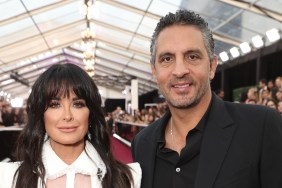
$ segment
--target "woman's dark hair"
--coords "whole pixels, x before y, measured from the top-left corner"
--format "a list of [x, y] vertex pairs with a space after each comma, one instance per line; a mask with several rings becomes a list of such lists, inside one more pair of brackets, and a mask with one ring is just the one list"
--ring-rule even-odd
[[89, 119], [89, 126], [88, 130], [91, 140], [86, 134], [85, 139], [89, 141], [96, 149], [106, 166], [107, 172], [102, 182], [102, 188], [123, 188], [130, 187], [133, 180], [129, 167], [121, 163], [114, 159], [111, 149], [110, 136], [101, 106], [101, 98], [98, 89], [93, 80], [83, 69], [73, 64], [57, 64], [52, 66], [48, 69], [37, 79], [32, 88], [32, 91], [27, 101], [27, 107], [28, 121], [19, 138], [16, 153], [16, 159], [22, 162], [17, 171], [14, 177], [15, 188], [37, 188], [39, 177], [43, 183], [42, 187], [46, 187], [44, 180], [45, 174], [45, 170], [42, 159], [42, 150], [44, 141], [45, 133], [46, 132], [43, 119], [44, 113], [47, 109], [51, 99], [58, 96], [69, 96], [72, 91], [80, 98], [85, 100], [90, 112]]

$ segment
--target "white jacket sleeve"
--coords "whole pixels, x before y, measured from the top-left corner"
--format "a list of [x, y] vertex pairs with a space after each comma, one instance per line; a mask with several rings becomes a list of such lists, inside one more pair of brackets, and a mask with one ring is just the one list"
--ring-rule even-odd
[[14, 175], [20, 164], [19, 162], [12, 163], [4, 162], [0, 162], [0, 188], [12, 188]]
[[131, 168], [131, 172], [133, 177], [133, 181], [134, 181], [132, 186], [130, 187], [133, 188], [140, 188], [141, 186], [142, 171], [141, 170], [140, 164], [136, 162], [137, 163], [131, 163], [127, 165]]

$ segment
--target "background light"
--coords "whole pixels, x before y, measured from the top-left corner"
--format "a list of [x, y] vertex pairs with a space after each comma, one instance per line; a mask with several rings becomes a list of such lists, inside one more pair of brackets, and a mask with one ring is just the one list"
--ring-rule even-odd
[[258, 36], [254, 36], [252, 39], [252, 42], [255, 47], [258, 48], [262, 47], [264, 44], [264, 43], [261, 36], [257, 35]]
[[23, 107], [23, 99], [21, 98], [13, 98], [15, 99], [11, 99], [11, 106], [14, 107]]
[[229, 60], [229, 58], [228, 54], [224, 51], [225, 52], [221, 52], [219, 55], [222, 61], [225, 62]]
[[245, 53], [249, 53], [251, 50], [251, 48], [249, 44], [250, 43], [244, 42], [239, 45], [242, 52]]
[[230, 49], [230, 52], [233, 58], [235, 58], [241, 55], [240, 54], [240, 53], [237, 47], [234, 47]]
[[280, 39], [280, 37], [279, 30], [275, 28], [271, 29], [266, 32], [266, 35], [268, 39], [270, 42], [274, 42]]

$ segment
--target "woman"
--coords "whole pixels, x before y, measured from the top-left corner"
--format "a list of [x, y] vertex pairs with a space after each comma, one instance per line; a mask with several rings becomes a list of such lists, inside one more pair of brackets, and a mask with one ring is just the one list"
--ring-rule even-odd
[[250, 100], [254, 100], [256, 104], [257, 102], [258, 104], [259, 98], [258, 91], [256, 87], [252, 87], [248, 89], [247, 95], [247, 99], [245, 101], [246, 104], [248, 104]]
[[277, 110], [277, 106], [276, 102], [272, 99], [267, 99], [265, 106], [268, 106], [269, 107]]
[[94, 82], [84, 70], [73, 64], [57, 64], [52, 66], [40, 76], [34, 84], [30, 95], [27, 101], [28, 122], [21, 135], [18, 142], [17, 153], [17, 160], [22, 162], [10, 163], [0, 163], [0, 187], [6, 188], [11, 187], [19, 188], [54, 187], [63, 187], [72, 188], [83, 187], [119, 188], [140, 187], [141, 172], [139, 164], [135, 163], [128, 166], [121, 163], [115, 160], [111, 151], [110, 141], [110, 137], [101, 107], [101, 98]]
[[277, 109], [281, 116], [282, 116], [282, 101], [278, 101], [277, 105]]

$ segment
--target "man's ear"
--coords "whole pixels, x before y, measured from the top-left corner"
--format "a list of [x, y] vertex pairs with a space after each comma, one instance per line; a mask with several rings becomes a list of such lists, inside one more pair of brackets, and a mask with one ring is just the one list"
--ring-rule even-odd
[[155, 65], [152, 63], [151, 64], [151, 68], [152, 74], [153, 76], [155, 81], [157, 82], [157, 79], [156, 76], [157, 78], [156, 73], [157, 75]]
[[215, 54], [212, 61], [210, 64], [210, 70], [209, 79], [212, 80], [214, 78], [218, 62], [218, 58]]

